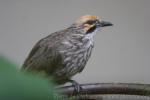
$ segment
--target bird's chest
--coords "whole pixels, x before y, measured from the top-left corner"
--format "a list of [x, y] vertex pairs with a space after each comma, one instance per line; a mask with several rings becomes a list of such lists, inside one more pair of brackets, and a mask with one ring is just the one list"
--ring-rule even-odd
[[72, 43], [70, 42], [66, 43], [67, 47], [66, 45], [66, 51], [65, 49], [63, 53], [62, 51], [63, 58], [63, 62], [65, 70], [67, 70], [67, 74], [70, 74], [71, 76], [77, 73], [77, 72], [81, 72], [85, 66], [89, 58], [90, 58], [93, 46], [93, 42], [88, 40], [86, 40], [86, 41], [78, 43], [74, 43], [76, 42]]

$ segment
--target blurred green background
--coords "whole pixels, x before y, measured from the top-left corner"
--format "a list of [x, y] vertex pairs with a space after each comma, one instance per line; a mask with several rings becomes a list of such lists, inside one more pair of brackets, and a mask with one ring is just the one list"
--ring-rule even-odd
[[50, 83], [47, 79], [43, 78], [42, 76], [36, 75], [31, 74], [20, 71], [15, 64], [11, 62], [7, 59], [4, 57], [0, 57], [0, 100], [54, 100], [58, 99], [58, 95], [55, 91], [54, 89], [54, 85]]

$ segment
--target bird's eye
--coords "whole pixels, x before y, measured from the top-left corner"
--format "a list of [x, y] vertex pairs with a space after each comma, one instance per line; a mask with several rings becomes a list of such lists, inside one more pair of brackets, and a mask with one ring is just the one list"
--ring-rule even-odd
[[95, 21], [91, 20], [90, 20], [85, 23], [91, 25], [95, 23]]

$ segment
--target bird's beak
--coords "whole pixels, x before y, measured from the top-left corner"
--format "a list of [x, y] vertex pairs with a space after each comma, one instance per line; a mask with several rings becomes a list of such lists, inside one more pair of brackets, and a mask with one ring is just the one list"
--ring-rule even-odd
[[104, 27], [108, 26], [112, 26], [114, 25], [110, 22], [105, 21], [101, 21], [97, 23], [96, 26], [99, 27]]

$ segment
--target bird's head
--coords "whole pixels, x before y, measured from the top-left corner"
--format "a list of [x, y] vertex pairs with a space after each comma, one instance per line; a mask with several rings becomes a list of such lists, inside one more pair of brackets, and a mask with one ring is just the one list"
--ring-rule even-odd
[[90, 15], [86, 15], [81, 17], [75, 22], [75, 24], [74, 25], [80, 29], [86, 34], [92, 33], [98, 29], [102, 28], [103, 27], [110, 26], [114, 25], [111, 23], [106, 21], [102, 21], [99, 17]]

